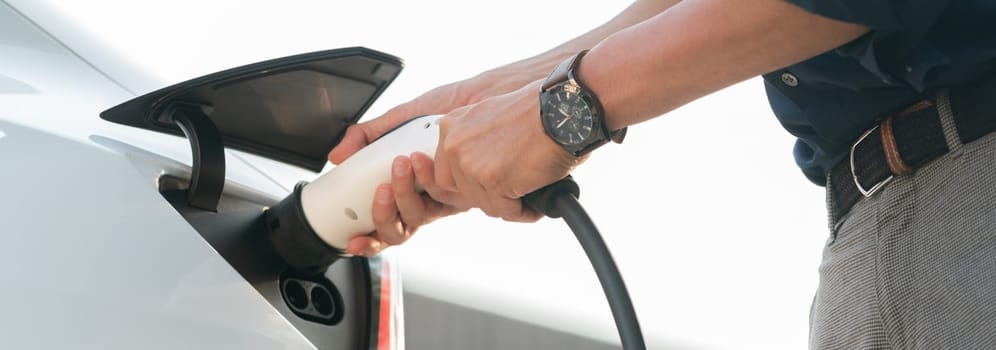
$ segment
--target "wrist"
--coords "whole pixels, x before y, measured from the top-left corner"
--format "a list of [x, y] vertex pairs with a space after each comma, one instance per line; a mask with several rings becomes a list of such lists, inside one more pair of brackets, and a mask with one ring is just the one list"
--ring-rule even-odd
[[512, 65], [518, 66], [531, 72], [535, 76], [535, 80], [545, 78], [559, 63], [583, 49], [584, 48], [572, 49], [562, 48], [558, 47], [550, 50], [538, 55], [513, 63]]
[[624, 129], [616, 133], [611, 132], [606, 123], [605, 114], [598, 97], [586, 85], [584, 77], [580, 76], [578, 69], [588, 50], [584, 50], [565, 60], [553, 70], [541, 85], [539, 99], [541, 124], [549, 138], [574, 157], [580, 157], [611, 141], [620, 143], [625, 134]]
[[[629, 123], [624, 122], [620, 116], [619, 99], [620, 93], [628, 87], [622, 86], [615, 86], [610, 74], [605, 74], [607, 68], [602, 65], [604, 60], [602, 55], [598, 52], [593, 50], [585, 57], [585, 61], [577, 67], [577, 74], [593, 95], [597, 96], [602, 109], [604, 123], [607, 129], [611, 131], [619, 130], [627, 127]], [[636, 86], [635, 82], [631, 82], [630, 86]]]

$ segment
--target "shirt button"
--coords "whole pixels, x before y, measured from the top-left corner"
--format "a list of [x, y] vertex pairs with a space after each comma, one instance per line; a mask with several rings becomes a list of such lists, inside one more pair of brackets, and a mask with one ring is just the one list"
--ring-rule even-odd
[[799, 82], [797, 78], [797, 77], [790, 73], [785, 73], [781, 74], [781, 79], [784, 84], [790, 87], [794, 87], [798, 86]]

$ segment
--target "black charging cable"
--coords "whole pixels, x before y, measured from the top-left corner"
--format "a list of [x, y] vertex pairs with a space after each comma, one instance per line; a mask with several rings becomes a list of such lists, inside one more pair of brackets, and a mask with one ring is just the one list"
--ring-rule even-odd
[[617, 267], [596, 226], [578, 201], [579, 187], [570, 176], [564, 179], [547, 186], [524, 197], [523, 201], [527, 206], [552, 218], [563, 218], [574, 233], [579, 243], [589, 259], [601, 285], [610, 307], [624, 350], [644, 350], [646, 347], [633, 305], [626, 287]]

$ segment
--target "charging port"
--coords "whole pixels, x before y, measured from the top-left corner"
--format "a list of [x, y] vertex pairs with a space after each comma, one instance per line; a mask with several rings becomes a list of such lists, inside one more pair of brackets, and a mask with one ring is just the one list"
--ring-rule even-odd
[[280, 275], [280, 289], [283, 299], [290, 310], [299, 317], [306, 320], [327, 325], [336, 325], [342, 320], [344, 307], [342, 297], [335, 285], [322, 275], [309, 275], [298, 273], [288, 270]]

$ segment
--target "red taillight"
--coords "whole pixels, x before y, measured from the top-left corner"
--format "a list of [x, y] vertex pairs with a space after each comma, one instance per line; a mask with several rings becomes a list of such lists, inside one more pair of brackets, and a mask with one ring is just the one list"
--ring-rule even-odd
[[391, 299], [391, 283], [392, 277], [390, 267], [389, 259], [384, 259], [381, 263], [381, 279], [380, 298], [379, 313], [378, 338], [378, 350], [394, 350], [393, 346], [395, 342], [393, 338], [392, 316]]
[[376, 331], [371, 334], [370, 350], [404, 350], [404, 318], [401, 274], [397, 257], [385, 252], [376, 257], [369, 259], [373, 287], [371, 296], [373, 313], [371, 327], [376, 327]]

